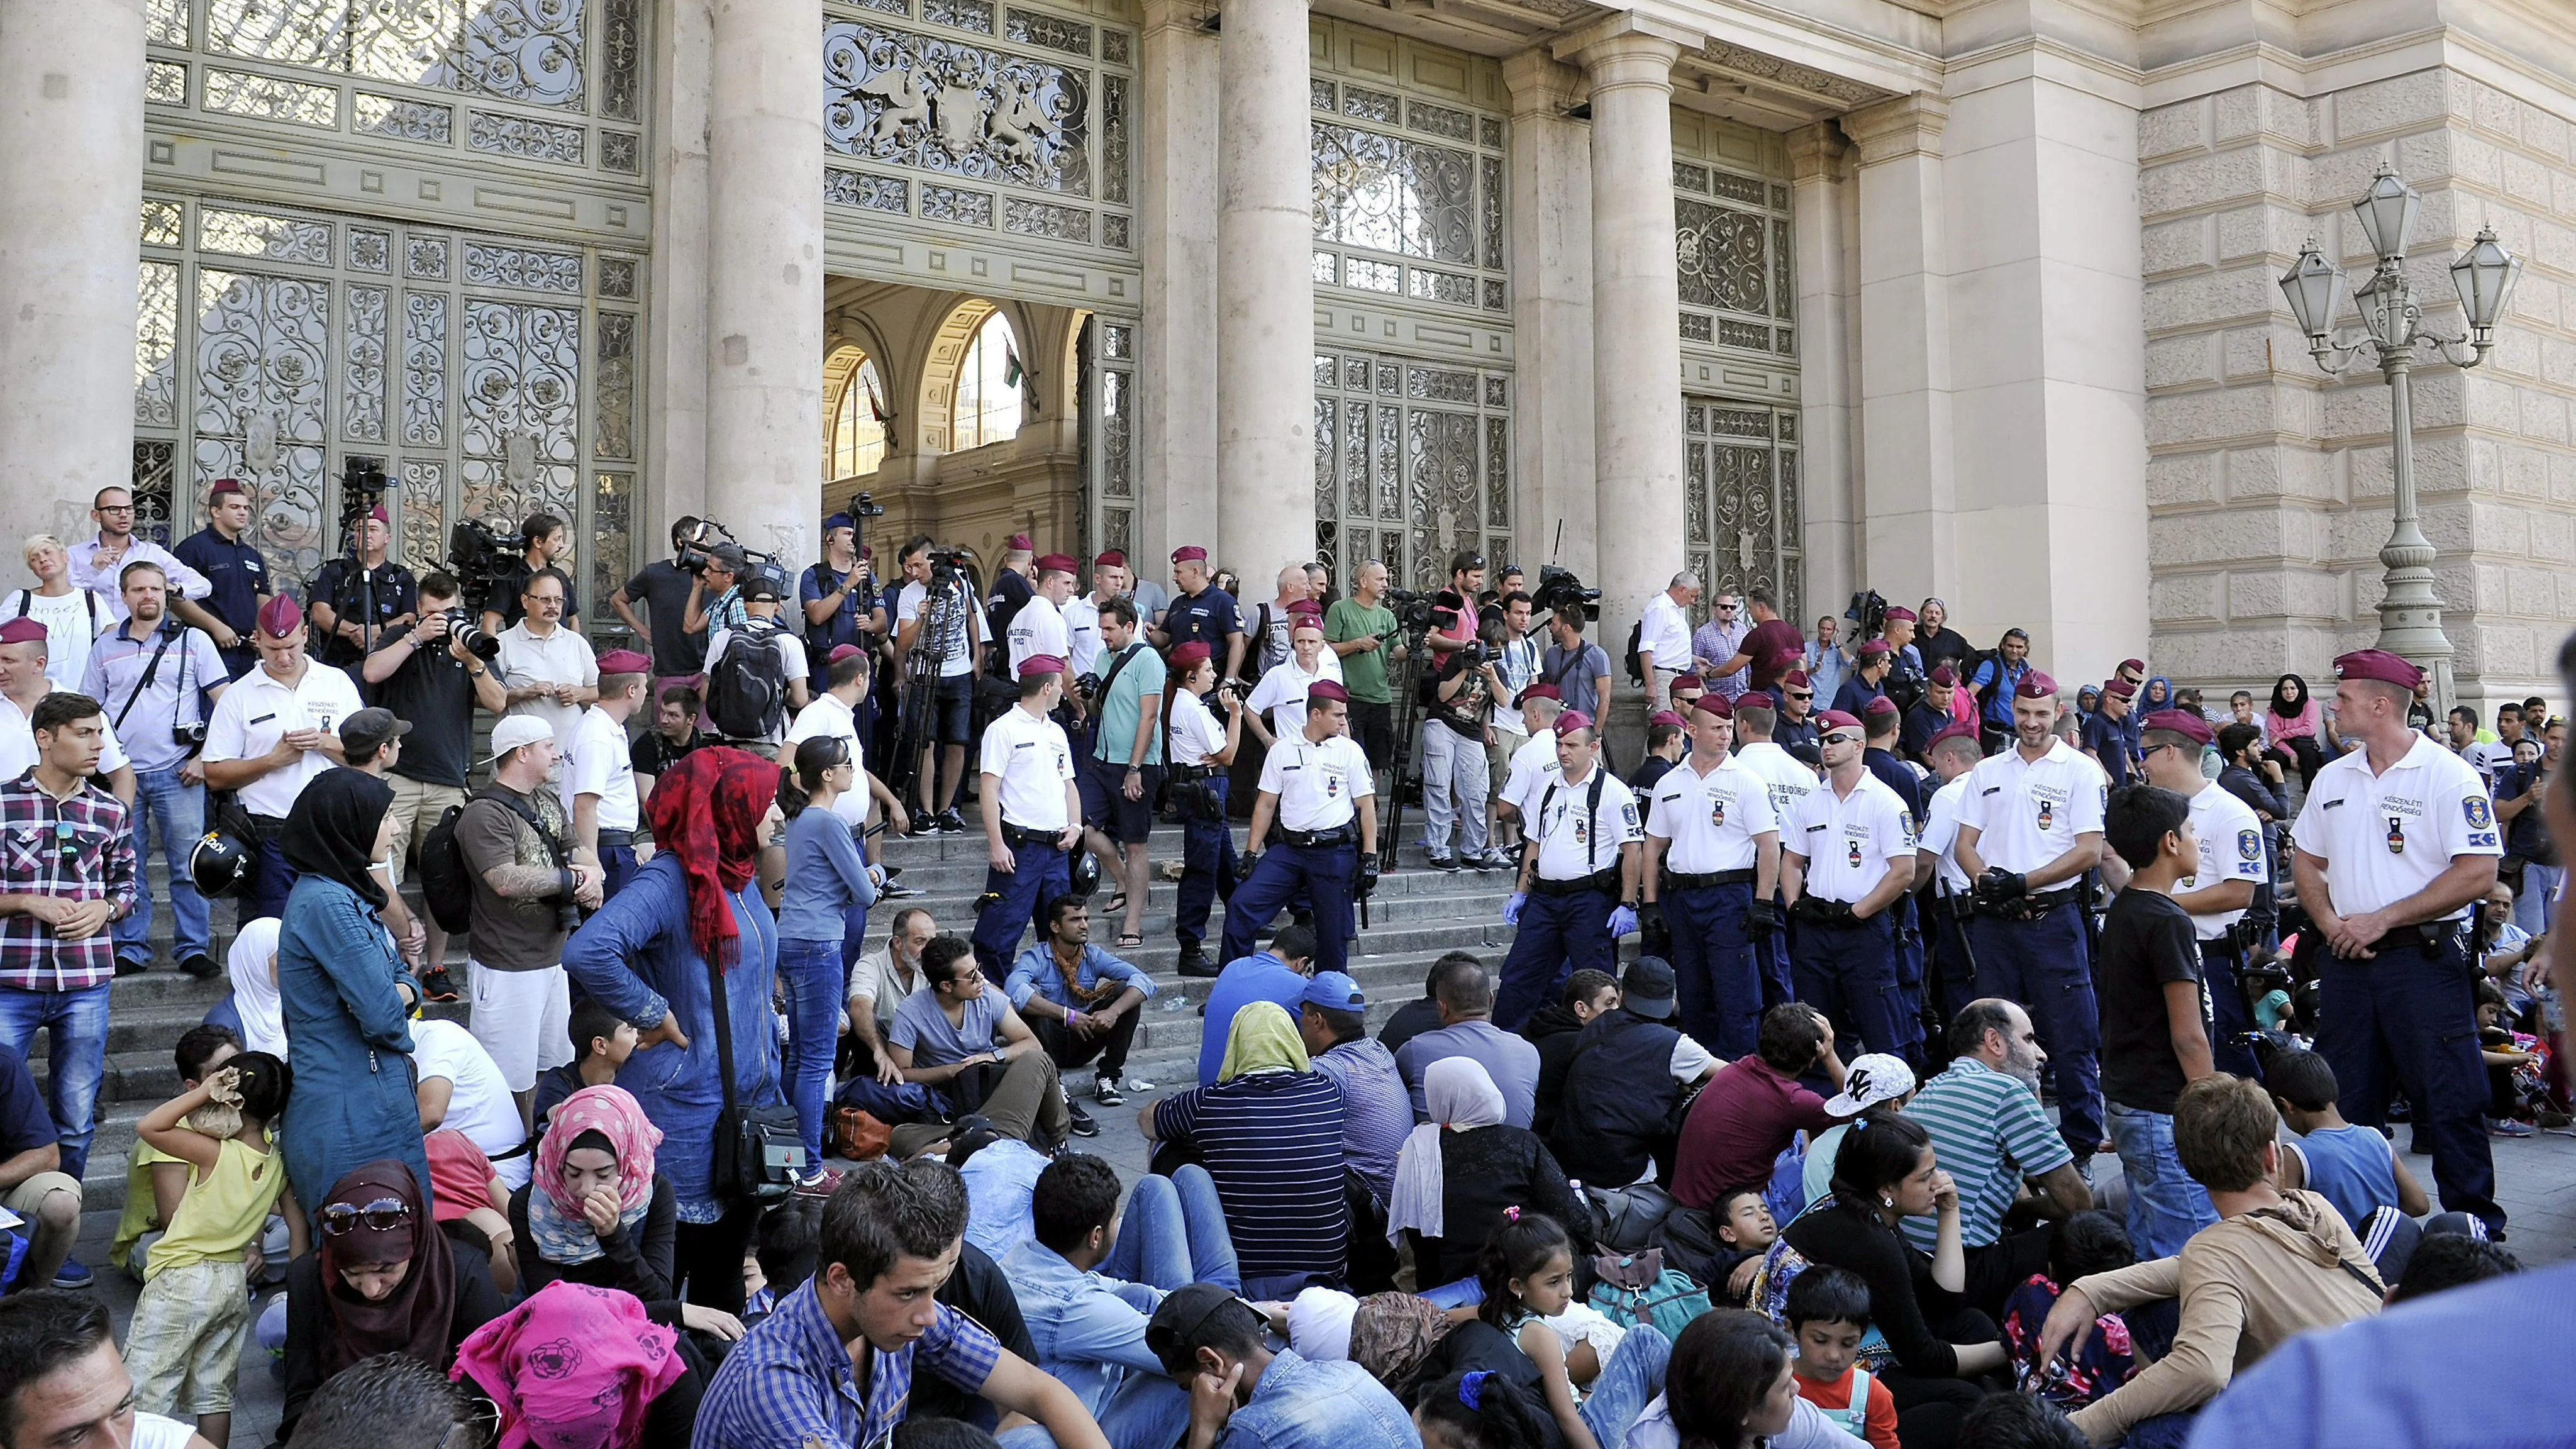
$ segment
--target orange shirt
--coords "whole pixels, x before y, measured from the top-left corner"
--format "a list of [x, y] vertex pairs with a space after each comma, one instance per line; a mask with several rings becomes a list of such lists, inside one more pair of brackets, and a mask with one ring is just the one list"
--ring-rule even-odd
[[[1899, 1449], [1897, 1430], [1897, 1411], [1884, 1383], [1873, 1381], [1864, 1409], [1863, 1436], [1872, 1449]], [[1793, 1381], [1800, 1396], [1823, 1410], [1847, 1411], [1851, 1401], [1856, 1375], [1860, 1371], [1855, 1365], [1834, 1382], [1820, 1382], [1793, 1371]]]

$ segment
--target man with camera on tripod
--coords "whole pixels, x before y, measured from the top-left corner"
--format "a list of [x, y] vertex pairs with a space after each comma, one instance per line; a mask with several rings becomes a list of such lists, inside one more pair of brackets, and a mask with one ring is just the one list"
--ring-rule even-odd
[[904, 715], [914, 737], [903, 743], [920, 751], [914, 792], [923, 804], [917, 809], [907, 800], [920, 831], [963, 834], [967, 827], [955, 807], [972, 729], [976, 659], [989, 638], [986, 620], [952, 551], [935, 554], [932, 538], [919, 534], [904, 545], [898, 561], [906, 581], [896, 601], [897, 655], [903, 673]]
[[325, 561], [308, 587], [308, 618], [318, 644], [315, 654], [319, 662], [349, 673], [367, 695], [362, 670], [366, 658], [391, 629], [411, 623], [416, 618], [418, 586], [410, 570], [388, 559], [391, 534], [387, 511], [378, 503], [350, 524], [355, 557], [342, 556]]
[[[206, 694], [218, 699], [230, 680], [214, 640], [168, 613], [166, 575], [156, 563], [139, 559], [122, 570], [122, 595], [128, 617], [102, 635], [88, 654], [80, 692], [100, 701], [128, 753], [136, 784], [131, 813], [132, 846], [138, 863], [148, 859], [150, 830], [157, 821], [170, 882], [174, 955], [185, 973], [202, 980], [224, 974], [211, 959], [210, 907], [193, 885], [189, 856], [205, 827], [204, 766], [195, 758], [205, 739]], [[151, 892], [139, 885], [134, 910], [114, 925], [118, 974], [135, 974], [150, 967]]]
[[[419, 580], [418, 620], [386, 632], [365, 661], [362, 674], [380, 703], [412, 727], [386, 778], [394, 793], [389, 813], [396, 823], [393, 883], [398, 886], [408, 857], [421, 847], [448, 807], [465, 804], [477, 707], [498, 717], [507, 710], [507, 694], [489, 662], [498, 644], [476, 630], [461, 603], [462, 586], [454, 576], [434, 569]], [[448, 937], [430, 911], [419, 916], [426, 928], [423, 985], [426, 999], [447, 1002], [458, 995], [445, 966]]]

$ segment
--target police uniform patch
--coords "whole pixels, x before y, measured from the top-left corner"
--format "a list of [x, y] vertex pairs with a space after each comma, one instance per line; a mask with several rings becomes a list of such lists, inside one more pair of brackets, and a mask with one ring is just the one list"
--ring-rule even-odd
[[2258, 862], [2262, 855], [2262, 846], [2259, 830], [2240, 830], [2237, 839], [2238, 853], [2243, 860], [2250, 862]]
[[2036, 822], [2039, 829], [2044, 832], [2052, 828], [2053, 818], [2053, 803], [2045, 798], [2041, 798], [2038, 802]]
[[2402, 855], [2406, 844], [2403, 829], [2403, 816], [2387, 816], [2389, 829], [2386, 839], [2387, 848], [2392, 855]]
[[2489, 801], [2482, 795], [2466, 797], [2463, 801], [2463, 812], [2468, 826], [2473, 830], [2483, 830], [2490, 827], [2493, 817]]
[[1624, 824], [1631, 829], [1637, 828], [1639, 824], [1638, 813], [1635, 804], [1631, 802], [1622, 806]]
[[1847, 848], [1847, 859], [1850, 866], [1857, 868], [1863, 864], [1862, 846], [1857, 838], [1849, 840]]
[[1710, 799], [1711, 812], [1710, 822], [1715, 828], [1724, 826], [1727, 801], [1725, 796], [1713, 795]]

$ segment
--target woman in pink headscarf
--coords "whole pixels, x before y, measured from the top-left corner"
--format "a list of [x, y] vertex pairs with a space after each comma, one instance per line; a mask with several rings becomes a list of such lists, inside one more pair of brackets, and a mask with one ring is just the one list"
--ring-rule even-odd
[[521, 1280], [531, 1295], [558, 1281], [624, 1292], [642, 1301], [653, 1321], [734, 1339], [743, 1331], [734, 1315], [681, 1302], [673, 1286], [677, 1207], [672, 1182], [657, 1167], [656, 1151], [664, 1136], [630, 1093], [615, 1085], [597, 1085], [572, 1093], [552, 1110], [536, 1150], [532, 1180], [509, 1198], [509, 1212]]
[[558, 1281], [471, 1334], [460, 1347], [451, 1376], [480, 1390], [499, 1408], [498, 1449], [687, 1449], [705, 1377], [682, 1348], [673, 1329], [651, 1322], [637, 1298], [620, 1291]]

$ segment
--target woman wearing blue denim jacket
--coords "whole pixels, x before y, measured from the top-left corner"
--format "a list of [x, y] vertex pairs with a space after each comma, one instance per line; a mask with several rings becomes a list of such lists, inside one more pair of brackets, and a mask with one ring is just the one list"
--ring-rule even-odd
[[387, 890], [369, 868], [393, 848], [392, 790], [382, 779], [344, 767], [316, 776], [298, 796], [281, 835], [285, 857], [298, 873], [282, 918], [276, 966], [282, 1017], [299, 1085], [279, 1124], [291, 1184], [309, 1218], [340, 1177], [370, 1162], [392, 1157], [405, 1163], [425, 1192], [430, 1179], [415, 1097], [404, 971], [381, 917]]
[[787, 817], [785, 877], [778, 912], [778, 968], [789, 1025], [786, 1095], [796, 1110], [813, 1181], [823, 1175], [821, 1131], [843, 1011], [845, 942], [860, 940], [877, 891], [846, 820], [835, 812], [833, 804], [856, 784], [857, 767], [848, 738], [824, 733], [805, 740], [796, 748], [792, 770], [783, 771], [777, 795]]
[[777, 817], [778, 767], [747, 752], [718, 746], [695, 751], [658, 779], [647, 809], [658, 852], [621, 892], [579, 928], [567, 943], [563, 965], [583, 990], [641, 1030], [640, 1044], [615, 1078], [665, 1134], [656, 1159], [678, 1198], [674, 1273], [688, 1302], [739, 1317], [744, 1305], [742, 1262], [758, 1211], [712, 1183], [715, 1131], [724, 1100], [710, 981], [721, 973], [731, 1025], [737, 1102], [745, 1106], [782, 1103], [773, 999], [778, 944], [775, 920], [758, 890], [754, 865]]

